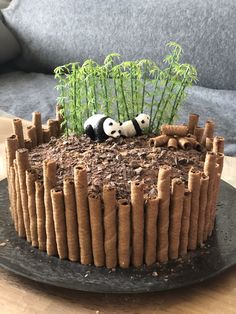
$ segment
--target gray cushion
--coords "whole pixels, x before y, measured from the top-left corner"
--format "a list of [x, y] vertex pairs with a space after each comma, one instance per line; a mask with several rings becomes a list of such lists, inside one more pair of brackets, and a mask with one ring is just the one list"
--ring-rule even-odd
[[[0, 109], [17, 116], [27, 119], [31, 119], [31, 115], [33, 111], [41, 111], [44, 122], [55, 115], [55, 108], [57, 93], [54, 87], [56, 83], [52, 75], [48, 75], [35, 73], [13, 72], [0, 75]], [[236, 112], [235, 108], [236, 98], [236, 91], [214, 90], [197, 86], [188, 90], [188, 97], [180, 112], [180, 121], [187, 122], [188, 112], [195, 112], [201, 115], [201, 124], [204, 125], [205, 119], [210, 118], [214, 120], [217, 126], [216, 133], [226, 137], [226, 154], [236, 156], [236, 134], [234, 125], [236, 120]]]
[[6, 8], [9, 4], [11, 0], [0, 0], [0, 9]]
[[13, 35], [10, 31], [4, 24], [0, 18], [0, 64], [6, 63], [8, 61], [16, 57], [20, 52], [20, 47], [17, 41]]
[[126, 59], [141, 58], [149, 58], [160, 61], [166, 52], [165, 44], [170, 41], [176, 41], [182, 45], [185, 51], [184, 61], [189, 62], [197, 67], [199, 74], [199, 85], [219, 89], [236, 89], [236, 64], [235, 60], [236, 42], [236, 0], [223, 1], [219, 0], [133, 0], [62, 0], [58, 1], [52, 0], [13, 0], [10, 6], [2, 12], [8, 24], [18, 36], [23, 48], [23, 54], [18, 63], [22, 69], [42, 71], [43, 70], [50, 70], [57, 65], [76, 60], [83, 61], [89, 57], [101, 62], [109, 52], [120, 52]]

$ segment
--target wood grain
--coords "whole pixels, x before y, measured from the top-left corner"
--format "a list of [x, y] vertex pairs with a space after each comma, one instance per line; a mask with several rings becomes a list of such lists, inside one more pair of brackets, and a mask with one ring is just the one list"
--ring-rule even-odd
[[[114, 295], [110, 294], [86, 293], [58, 288], [37, 283], [13, 274], [1, 268], [0, 269], [0, 314], [23, 313], [31, 313], [35, 314], [42, 313], [72, 314], [76, 313], [85, 314], [109, 314], [113, 313], [120, 314], [130, 313], [134, 314], [160, 314], [164, 313], [183, 314], [213, 314], [236, 314], [236, 265], [224, 273], [210, 280], [190, 287], [158, 293], [140, 294], [120, 294]], [[225, 164], [222, 176], [224, 180], [236, 187], [236, 158], [226, 157]], [[11, 128], [3, 128], [4, 134], [1, 133], [1, 140], [10, 135]], [[0, 125], [7, 120], [11, 126], [11, 119], [0, 118]], [[1, 159], [0, 178], [4, 178], [3, 168]]]

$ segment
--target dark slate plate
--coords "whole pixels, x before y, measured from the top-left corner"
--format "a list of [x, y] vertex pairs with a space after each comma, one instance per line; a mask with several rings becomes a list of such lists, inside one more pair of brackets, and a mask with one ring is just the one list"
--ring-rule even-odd
[[97, 268], [93, 266], [85, 266], [65, 260], [61, 260], [56, 257], [49, 257], [45, 253], [31, 247], [25, 240], [18, 238], [14, 230], [11, 220], [8, 208], [8, 203], [7, 182], [5, 180], [0, 183], [0, 266], [15, 273], [36, 281], [67, 288], [84, 291], [99, 292], [122, 293], [139, 293], [144, 292], [168, 290], [201, 282], [222, 272], [236, 263], [236, 189], [222, 181], [221, 188], [220, 200], [218, 205], [216, 229], [211, 237], [203, 248], [191, 253], [184, 259], [169, 262], [164, 265], [156, 265], [149, 268], [145, 266], [138, 270], [133, 268], [126, 270], [119, 269], [112, 271], [105, 268]]

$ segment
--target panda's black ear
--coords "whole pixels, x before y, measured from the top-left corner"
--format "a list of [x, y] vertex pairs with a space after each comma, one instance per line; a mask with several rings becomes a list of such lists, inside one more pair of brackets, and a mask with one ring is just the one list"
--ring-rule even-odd
[[111, 122], [110, 121], [109, 126], [112, 126], [113, 124], [113, 122]]
[[120, 125], [120, 126], [124, 123], [120, 122], [119, 121]]

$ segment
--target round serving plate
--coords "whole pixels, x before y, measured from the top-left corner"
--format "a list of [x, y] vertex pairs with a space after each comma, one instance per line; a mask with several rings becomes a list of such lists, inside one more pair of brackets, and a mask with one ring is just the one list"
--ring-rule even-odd
[[201, 282], [222, 272], [236, 263], [236, 189], [223, 181], [221, 183], [221, 191], [217, 208], [216, 227], [213, 234], [204, 247], [188, 254], [185, 258], [174, 261], [161, 265], [157, 264], [151, 267], [143, 267], [139, 269], [134, 268], [110, 270], [104, 267], [98, 268], [91, 266], [85, 266], [55, 257], [49, 257], [46, 253], [34, 248], [23, 239], [19, 238], [16, 233], [10, 217], [7, 187], [7, 180], [0, 181], [0, 266], [19, 275], [26, 277], [35, 281], [61, 287], [84, 291], [118, 293], [136, 293], [168, 290], [185, 286]]

